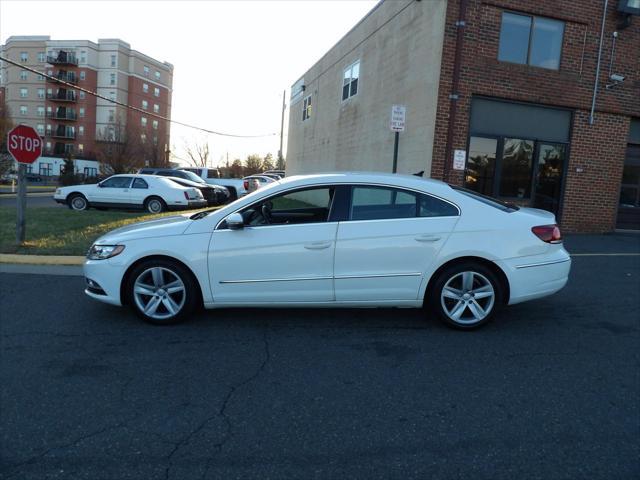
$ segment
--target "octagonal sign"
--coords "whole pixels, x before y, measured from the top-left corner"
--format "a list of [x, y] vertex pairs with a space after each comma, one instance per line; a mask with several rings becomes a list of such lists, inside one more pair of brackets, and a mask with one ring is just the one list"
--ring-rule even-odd
[[43, 141], [35, 129], [26, 125], [19, 125], [12, 129], [8, 134], [8, 142], [7, 146], [9, 152], [18, 163], [31, 164], [40, 157], [42, 153]]

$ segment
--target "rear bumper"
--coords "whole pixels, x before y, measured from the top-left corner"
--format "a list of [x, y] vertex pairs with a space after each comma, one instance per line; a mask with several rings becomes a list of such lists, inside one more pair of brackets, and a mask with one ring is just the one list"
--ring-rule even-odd
[[178, 205], [174, 204], [172, 205], [168, 205], [168, 210], [177, 210], [192, 209], [206, 207], [208, 202], [204, 199], [200, 200], [189, 200], [186, 204], [182, 205]]
[[495, 262], [501, 267], [508, 277], [510, 289], [510, 296], [508, 304], [510, 305], [551, 295], [562, 289], [566, 285], [571, 267], [571, 259], [566, 250], [560, 249], [552, 255], [514, 258]]

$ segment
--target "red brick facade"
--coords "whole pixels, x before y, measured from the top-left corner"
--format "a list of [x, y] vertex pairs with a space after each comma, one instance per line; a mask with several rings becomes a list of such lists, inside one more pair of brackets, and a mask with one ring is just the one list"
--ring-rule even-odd
[[[474, 95], [541, 105], [569, 108], [574, 112], [561, 214], [561, 225], [568, 231], [610, 232], [615, 226], [618, 198], [630, 119], [640, 115], [640, 17], [635, 17], [630, 27], [619, 29], [617, 25], [621, 18], [615, 0], [609, 2], [602, 51], [601, 71], [594, 124], [590, 125], [589, 120], [597, 61], [603, 5], [602, 1], [546, 0], [534, 1], [518, 0], [468, 0], [463, 27], [456, 27], [461, 0], [448, 0], [431, 176], [462, 185], [464, 173], [451, 169], [453, 149], [467, 150], [471, 101]], [[560, 68], [554, 70], [497, 61], [502, 13], [506, 11], [547, 17], [565, 22]], [[619, 30], [615, 51], [614, 71], [625, 74], [627, 80], [611, 89], [604, 88], [609, 79], [613, 32]], [[464, 29], [461, 53], [459, 84], [457, 91], [452, 92], [458, 28]], [[447, 141], [452, 100], [448, 98], [453, 92], [459, 96], [451, 146], [447, 156]]]

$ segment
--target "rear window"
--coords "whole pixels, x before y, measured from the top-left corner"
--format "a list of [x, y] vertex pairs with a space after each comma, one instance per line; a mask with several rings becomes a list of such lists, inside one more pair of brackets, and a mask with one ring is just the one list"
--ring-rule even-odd
[[450, 185], [451, 188], [456, 191], [480, 202], [505, 212], [510, 213], [517, 211], [519, 207], [513, 204], [496, 199], [465, 188], [453, 185]]

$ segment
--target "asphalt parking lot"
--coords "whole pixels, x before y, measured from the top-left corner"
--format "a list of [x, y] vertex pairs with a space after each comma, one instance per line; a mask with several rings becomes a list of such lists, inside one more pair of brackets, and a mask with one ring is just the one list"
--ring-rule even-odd
[[1, 478], [138, 479], [322, 478], [482, 479], [636, 479], [640, 471], [640, 236], [571, 237], [567, 243], [572, 254], [607, 253], [603, 256], [574, 256], [570, 284], [555, 296], [505, 309], [493, 324], [474, 332], [456, 332], [414, 310], [227, 310], [202, 312], [186, 324], [167, 328], [144, 325], [128, 311], [94, 302], [82, 295], [83, 279], [78, 277], [0, 273], [1, 354], [0, 379]]

